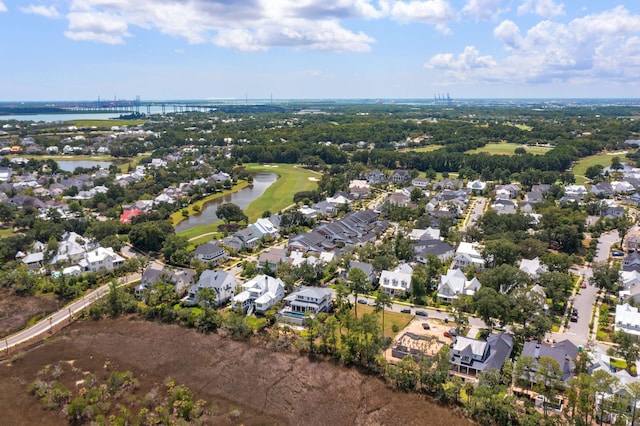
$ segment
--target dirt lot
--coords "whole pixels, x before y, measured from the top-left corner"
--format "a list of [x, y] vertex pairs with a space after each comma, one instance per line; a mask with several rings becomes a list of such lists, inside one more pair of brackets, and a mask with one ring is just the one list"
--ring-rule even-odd
[[[430, 356], [434, 355], [441, 349], [443, 345], [450, 345], [453, 339], [444, 336], [444, 332], [450, 329], [452, 325], [438, 320], [422, 318], [414, 318], [404, 329], [397, 333], [390, 348], [385, 351], [385, 356], [388, 361], [393, 362], [398, 362], [397, 358], [393, 357], [391, 348], [398, 344], [408, 347], [413, 347], [418, 349]], [[417, 341], [406, 336], [405, 333], [411, 333], [420, 336], [432, 337], [435, 340], [427, 342], [421, 341]], [[426, 322], [431, 327], [427, 330], [424, 329], [422, 324]]]
[[[394, 391], [377, 378], [327, 361], [310, 359], [293, 353], [275, 352], [254, 343], [239, 342], [215, 335], [206, 336], [180, 327], [147, 322], [135, 319], [122, 318], [116, 320], [84, 321], [70, 327], [48, 342], [27, 352], [18, 360], [0, 365], [0, 407], [4, 424], [20, 425], [43, 424], [60, 425], [67, 424], [62, 414], [43, 410], [24, 389], [45, 365], [69, 360], [80, 369], [99, 373], [107, 359], [121, 370], [132, 370], [143, 387], [150, 387], [170, 377], [192, 389], [197, 397], [207, 400], [213, 414], [207, 424], [279, 425], [284, 424], [327, 425], [444, 425], [453, 426], [471, 424], [467, 420], [456, 416], [449, 410], [429, 401], [423, 396]], [[228, 414], [239, 409], [240, 416], [232, 420]]]
[[6, 289], [0, 289], [0, 337], [4, 337], [25, 327], [31, 318], [38, 316], [44, 316], [60, 308], [61, 305], [54, 296], [27, 296], [23, 297], [17, 296], [10, 290]]

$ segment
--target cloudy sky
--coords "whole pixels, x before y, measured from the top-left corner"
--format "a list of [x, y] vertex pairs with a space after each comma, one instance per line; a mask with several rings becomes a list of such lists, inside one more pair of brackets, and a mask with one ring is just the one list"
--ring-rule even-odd
[[71, 100], [106, 98], [131, 99], [138, 95], [143, 99], [272, 98], [433, 98], [434, 93], [449, 93], [452, 98], [539, 98], [640, 97], [640, 0], [179, 0], [0, 0], [0, 101]]

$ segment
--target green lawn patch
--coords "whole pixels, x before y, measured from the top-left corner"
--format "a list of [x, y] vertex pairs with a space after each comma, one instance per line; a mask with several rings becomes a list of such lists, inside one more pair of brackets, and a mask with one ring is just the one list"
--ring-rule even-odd
[[265, 172], [278, 174], [279, 178], [273, 184], [266, 189], [262, 196], [255, 200], [245, 209], [245, 213], [249, 218], [249, 224], [260, 218], [264, 211], [269, 211], [275, 213], [293, 204], [293, 195], [297, 192], [313, 190], [317, 188], [317, 181], [322, 177], [319, 173], [303, 168], [297, 165], [285, 164], [261, 165], [263, 164], [246, 164], [246, 170], [250, 172]]
[[490, 143], [482, 147], [467, 151], [467, 153], [472, 154], [485, 153], [491, 155], [514, 155], [516, 148], [521, 147], [525, 149], [527, 153], [538, 155], [544, 154], [554, 148], [551, 147], [541, 146], [533, 146], [517, 144], [515, 143], [502, 142], [500, 143]]
[[426, 146], [406, 149], [406, 151], [423, 152], [429, 152], [437, 150], [444, 147], [442, 146], [444, 145], [430, 145]]
[[600, 164], [604, 167], [607, 167], [611, 165], [611, 160], [616, 156], [620, 157], [622, 161], [624, 157], [625, 152], [610, 152], [604, 151], [598, 154], [582, 158], [578, 161], [576, 163], [573, 168], [573, 172], [576, 178], [576, 183], [583, 184], [589, 180], [584, 176], [587, 169], [592, 166]]
[[[398, 330], [404, 329], [414, 317], [414, 315], [390, 311], [385, 310], [384, 317], [385, 315], [384, 332], [385, 337], [392, 337], [397, 333], [393, 331], [394, 325], [396, 325]], [[358, 304], [357, 311], [359, 317], [366, 313], [370, 314], [374, 312], [374, 307], [366, 305]], [[382, 320], [382, 312], [378, 313], [381, 322]]]
[[627, 368], [627, 363], [623, 360], [621, 359], [611, 358], [610, 361], [611, 366], [615, 367], [620, 370], [623, 370]]

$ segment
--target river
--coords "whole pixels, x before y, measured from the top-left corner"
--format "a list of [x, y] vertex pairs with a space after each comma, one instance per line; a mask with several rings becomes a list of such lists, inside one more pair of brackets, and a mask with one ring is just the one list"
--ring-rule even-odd
[[268, 187], [276, 181], [278, 176], [273, 173], [258, 173], [254, 175], [253, 184], [238, 191], [206, 203], [202, 211], [198, 215], [193, 215], [179, 223], [175, 228], [176, 233], [198, 226], [215, 222], [219, 220], [215, 212], [219, 206], [225, 203], [232, 203], [238, 205], [242, 210], [246, 209], [251, 202], [261, 196]]

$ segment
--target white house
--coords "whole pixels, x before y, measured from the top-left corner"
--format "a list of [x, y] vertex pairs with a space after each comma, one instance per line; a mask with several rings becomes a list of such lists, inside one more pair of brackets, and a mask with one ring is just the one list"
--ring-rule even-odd
[[220, 269], [216, 270], [206, 270], [202, 273], [198, 282], [190, 287], [189, 292], [189, 297], [192, 299], [197, 300], [197, 296], [200, 290], [204, 288], [209, 288], [215, 291], [216, 295], [216, 302], [218, 306], [226, 303], [233, 297], [237, 282], [234, 276]]
[[201, 245], [197, 247], [194, 253], [195, 257], [205, 262], [217, 262], [223, 261], [227, 259], [227, 253], [225, 249], [216, 241], [211, 241]]
[[476, 193], [481, 193], [485, 191], [487, 183], [480, 180], [475, 180], [467, 183], [467, 188]]
[[438, 298], [443, 302], [451, 302], [456, 299], [461, 295], [473, 296], [477, 290], [482, 286], [475, 276], [472, 280], [468, 280], [462, 270], [458, 269], [449, 269], [446, 275], [441, 275], [440, 282], [438, 286]]
[[310, 312], [315, 315], [322, 312], [328, 312], [331, 308], [333, 294], [332, 290], [324, 288], [310, 287], [305, 286], [284, 298], [286, 305], [285, 309], [282, 311], [283, 313], [288, 311], [300, 314]]
[[483, 270], [485, 266], [485, 260], [480, 253], [480, 248], [479, 244], [475, 243], [461, 242], [458, 247], [452, 263], [451, 268], [456, 269], [463, 269], [472, 268], [479, 271]]
[[242, 285], [242, 292], [233, 297], [232, 302], [232, 308], [240, 307], [245, 312], [250, 313], [254, 312], [264, 314], [270, 307], [284, 298], [284, 284], [281, 279], [272, 277], [265, 275], [259, 275]]
[[616, 306], [615, 323], [614, 328], [616, 332], [620, 330], [636, 336], [640, 336], [640, 314], [637, 308], [625, 303], [626, 304]]
[[412, 270], [408, 265], [404, 264], [391, 271], [386, 270], [382, 272], [379, 281], [379, 289], [388, 293], [392, 296], [402, 296], [407, 294], [410, 290], [411, 284]]
[[541, 262], [538, 256], [533, 259], [523, 259], [521, 260], [519, 269], [535, 279], [539, 277], [539, 275], [547, 271], [547, 267], [541, 263]]
[[110, 248], [99, 247], [86, 253], [86, 257], [79, 262], [79, 266], [85, 271], [95, 272], [104, 271], [108, 272], [124, 264], [125, 260], [124, 258], [117, 254]]

